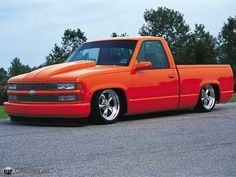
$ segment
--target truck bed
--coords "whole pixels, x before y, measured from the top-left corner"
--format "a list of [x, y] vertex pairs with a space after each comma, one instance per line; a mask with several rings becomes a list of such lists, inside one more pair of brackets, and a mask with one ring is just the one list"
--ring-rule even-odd
[[176, 65], [179, 76], [180, 88], [180, 101], [179, 106], [180, 108], [189, 107], [190, 103], [192, 106], [196, 105], [199, 95], [199, 87], [201, 87], [206, 84], [211, 84], [215, 86], [218, 91], [218, 95], [220, 92], [220, 97], [218, 97], [218, 101], [220, 102], [224, 102], [230, 99], [233, 93], [233, 73], [231, 68], [230, 65]]

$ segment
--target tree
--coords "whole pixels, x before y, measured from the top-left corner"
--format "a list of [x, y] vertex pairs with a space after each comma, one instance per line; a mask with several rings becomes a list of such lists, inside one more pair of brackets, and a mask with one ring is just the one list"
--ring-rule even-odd
[[8, 78], [7, 73], [4, 68], [0, 68], [0, 105], [1, 105], [7, 100], [7, 96], [6, 92], [7, 92], [6, 86], [3, 85], [5, 85]]
[[[223, 27], [218, 37], [219, 45], [219, 61], [222, 63], [229, 64], [231, 65], [233, 69], [234, 75], [236, 75], [236, 15], [233, 19], [233, 17], [229, 17], [226, 23], [224, 23]], [[236, 83], [235, 85], [235, 91], [236, 89]], [[236, 77], [235, 79], [235, 84], [236, 82]]]
[[140, 28], [139, 33], [140, 35], [145, 36], [161, 36], [165, 38], [169, 45], [171, 49], [177, 63], [183, 63], [183, 62], [180, 57], [182, 51], [186, 46], [188, 42], [189, 38], [190, 27], [186, 24], [184, 19], [184, 15], [177, 11], [172, 10], [165, 7], [158, 7], [158, 9], [156, 10], [152, 9], [144, 11], [144, 19], [146, 23]]
[[83, 32], [79, 29], [76, 30], [66, 29], [62, 38], [61, 47], [60, 46], [56, 44], [54, 45], [54, 49], [52, 49], [52, 51], [46, 58], [45, 64], [41, 66], [44, 66], [61, 63], [65, 61], [74, 50], [78, 48], [81, 44], [87, 41], [87, 39]]
[[4, 68], [0, 68], [0, 83], [5, 83], [6, 82], [8, 77], [7, 76], [7, 72]]
[[188, 42], [185, 48], [182, 52], [184, 52], [180, 55], [182, 59], [182, 61], [186, 64], [213, 64], [217, 63], [216, 54], [216, 45], [217, 41], [216, 40], [210, 33], [205, 31], [205, 26], [201, 24], [200, 25], [196, 24], [195, 25], [195, 31], [190, 34]]
[[69, 54], [70, 54], [82, 44], [87, 41], [87, 39], [83, 32], [78, 28], [77, 30], [66, 29], [64, 33], [64, 36], [62, 38], [62, 48]]
[[127, 33], [123, 33], [119, 35], [117, 33], [113, 32], [111, 35], [111, 37], [128, 37], [128, 34]]
[[47, 57], [46, 55], [46, 60], [45, 64], [46, 66], [60, 63], [64, 62], [68, 56], [68, 53], [61, 47], [59, 47], [56, 43], [54, 46], [54, 49], [52, 49], [52, 53], [50, 53]]
[[26, 73], [31, 71], [31, 67], [30, 69], [29, 65], [23, 65], [20, 60], [20, 59], [16, 57], [17, 58], [15, 58], [12, 60], [10, 68], [8, 70], [9, 77], [11, 77]]
[[7, 102], [7, 86], [1, 86], [0, 84], [0, 105], [2, 105], [6, 100]]
[[205, 26], [201, 24], [199, 25], [196, 24], [195, 26], [195, 30], [193, 34], [194, 40], [195, 48], [196, 64], [212, 64], [217, 63], [215, 51], [216, 47], [216, 40], [210, 33], [205, 31]]

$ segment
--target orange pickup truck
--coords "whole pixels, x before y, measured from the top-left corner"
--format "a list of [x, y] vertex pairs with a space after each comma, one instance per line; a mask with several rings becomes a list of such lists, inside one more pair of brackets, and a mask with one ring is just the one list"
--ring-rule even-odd
[[20, 75], [9, 79], [8, 84], [8, 102], [4, 102], [4, 108], [11, 118], [32, 117], [73, 118], [84, 118], [88, 117], [103, 123], [114, 123], [120, 116], [125, 115], [171, 110], [193, 108], [197, 111], [202, 112], [208, 112], [212, 110], [217, 102], [224, 102], [229, 101], [233, 93], [233, 74], [230, 65], [175, 65], [175, 63], [168, 45], [164, 39], [159, 37], [126, 37], [124, 38], [116, 38], [93, 41], [85, 43], [80, 47], [69, 57], [65, 63], [45, 67], [26, 74]]

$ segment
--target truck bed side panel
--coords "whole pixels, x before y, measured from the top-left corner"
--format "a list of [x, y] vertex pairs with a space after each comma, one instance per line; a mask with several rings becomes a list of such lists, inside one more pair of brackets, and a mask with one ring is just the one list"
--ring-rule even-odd
[[228, 65], [177, 65], [178, 73], [179, 71], [180, 87], [180, 97], [179, 108], [185, 108], [194, 107], [196, 104], [198, 100], [201, 88], [206, 84], [210, 84], [217, 85], [219, 88], [220, 95], [219, 96], [219, 102], [224, 102], [228, 101], [232, 97], [233, 91], [233, 87], [234, 83], [233, 78], [233, 73], [231, 67]]

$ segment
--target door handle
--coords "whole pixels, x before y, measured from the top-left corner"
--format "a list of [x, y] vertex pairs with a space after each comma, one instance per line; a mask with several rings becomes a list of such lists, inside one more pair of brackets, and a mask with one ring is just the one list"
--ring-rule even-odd
[[175, 77], [175, 75], [174, 74], [170, 74], [167, 76], [171, 79], [174, 79]]

